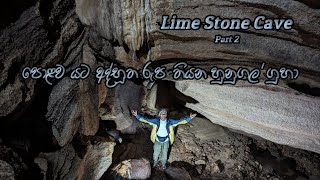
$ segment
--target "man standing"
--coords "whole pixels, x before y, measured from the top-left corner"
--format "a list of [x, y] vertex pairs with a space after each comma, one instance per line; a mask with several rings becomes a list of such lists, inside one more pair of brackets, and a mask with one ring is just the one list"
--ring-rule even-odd
[[137, 114], [137, 110], [132, 110], [132, 114], [136, 117], [136, 119], [142, 122], [147, 123], [153, 126], [151, 133], [150, 140], [154, 143], [153, 162], [153, 168], [157, 165], [160, 154], [161, 152], [162, 160], [161, 158], [162, 165], [162, 169], [166, 168], [167, 157], [167, 153], [169, 148], [169, 143], [172, 145], [174, 141], [174, 127], [175, 127], [181, 124], [185, 124], [189, 122], [191, 122], [189, 121], [197, 115], [195, 114], [190, 113], [190, 116], [179, 120], [167, 119], [167, 110], [165, 109], [161, 109], [158, 114], [158, 118], [149, 119], [141, 116], [142, 115]]

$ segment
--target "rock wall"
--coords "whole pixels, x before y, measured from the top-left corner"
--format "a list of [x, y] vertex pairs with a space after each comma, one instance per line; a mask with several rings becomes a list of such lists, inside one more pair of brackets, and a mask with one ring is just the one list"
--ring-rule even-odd
[[[319, 153], [320, 138], [320, 115], [318, 111], [320, 107], [320, 98], [315, 91], [319, 90], [320, 74], [320, 54], [319, 13], [318, 9], [314, 9], [314, 2], [282, 1], [257, 2], [248, 0], [234, 1], [217, 1], [213, 2], [205, 1], [188, 1], [171, 1], [159, 2], [151, 1], [152, 16], [125, 16], [122, 12], [118, 14], [112, 14], [111, 17], [119, 19], [126, 19], [134, 24], [139, 17], [141, 22], [147, 18], [151, 18], [152, 22], [134, 26], [129, 30], [120, 24], [105, 24], [106, 29], [120, 28], [113, 32], [123, 32], [123, 34], [131, 34], [137, 32], [144, 32], [150, 36], [154, 45], [149, 51], [152, 60], [157, 61], [168, 66], [180, 59], [209, 71], [208, 67], [215, 65], [234, 67], [242, 66], [253, 68], [265, 61], [267, 66], [274, 66], [279, 67], [283, 66], [298, 67], [300, 71], [299, 79], [294, 82], [298, 86], [293, 86], [291, 80], [283, 80], [276, 86], [260, 84], [251, 85], [241, 82], [236, 86], [229, 86], [207, 85], [200, 81], [188, 82], [178, 81], [176, 87], [183, 93], [200, 102], [196, 104], [189, 104], [185, 106], [204, 115], [214, 123], [256, 135], [275, 142], [313, 151]], [[203, 18], [208, 15], [215, 15], [223, 18], [227, 17], [248, 18], [252, 19], [261, 14], [271, 18], [282, 18], [289, 17], [294, 19], [294, 27], [290, 30], [258, 30], [250, 29], [246, 31], [235, 32], [224, 30], [213, 30], [207, 31], [202, 29], [195, 31], [160, 30], [156, 23], [161, 21], [162, 15], [173, 15], [185, 18]], [[93, 16], [88, 16], [80, 10], [83, 5], [79, 0], [77, 4], [77, 11], [83, 23], [100, 25], [103, 16], [99, 13], [105, 9], [102, 5]], [[212, 43], [214, 35], [228, 35], [236, 33], [241, 36], [241, 44], [216, 44]], [[140, 46], [131, 46], [136, 42], [144, 41], [139, 36], [132, 35], [131, 41], [125, 40], [131, 50], [138, 51]], [[126, 6], [130, 10], [134, 9], [137, 13], [148, 14], [141, 3], [136, 6]], [[120, 6], [126, 5], [128, 1], [121, 1]], [[116, 59], [122, 57], [116, 53]], [[110, 34], [102, 36], [109, 38]], [[110, 11], [115, 11], [113, 6]], [[299, 85], [306, 88], [300, 89]]]
[[213, 122], [229, 128], [243, 131], [249, 134], [253, 134], [264, 138], [274, 142], [312, 151], [319, 153], [320, 145], [320, 130], [319, 132], [320, 123], [319, 119], [320, 99], [306, 95], [296, 93], [284, 88], [277, 88], [270, 90], [255, 85], [243, 87], [239, 86], [215, 86], [204, 84], [200, 84], [192, 82], [176, 82], [177, 89], [187, 95], [195, 98], [199, 103], [195, 104], [187, 103], [186, 106], [202, 114]]
[[[68, 173], [59, 167], [57, 157], [63, 158], [68, 157], [62, 151], [72, 152], [79, 166], [86, 167], [91, 165], [100, 170], [96, 174], [100, 175], [107, 169], [100, 166], [106, 162], [95, 164], [92, 159], [78, 156], [79, 150], [70, 145], [78, 138], [91, 138], [97, 135], [100, 120], [114, 121], [121, 133], [134, 134], [141, 125], [130, 115], [130, 110], [137, 109], [144, 113], [155, 115], [159, 102], [169, 102], [158, 97], [158, 89], [165, 90], [164, 86], [156, 85], [150, 90], [152, 83], [138, 79], [126, 83], [113, 89], [108, 89], [97, 84], [93, 78], [82, 81], [74, 81], [68, 78], [52, 81], [52, 85], [48, 85], [43, 79], [34, 80], [21, 78], [22, 68], [35, 66], [47, 68], [60, 64], [66, 66], [66, 74], [70, 74], [72, 69], [82, 63], [89, 64], [93, 70], [96, 66], [105, 66], [114, 63], [121, 67], [141, 68], [147, 60], [152, 60], [154, 66], [160, 64], [168, 67], [181, 60], [208, 71], [213, 65], [236, 68], [240, 66], [254, 68], [265, 62], [266, 68], [270, 66], [277, 67], [286, 66], [300, 69], [299, 77], [296, 81], [282, 80], [275, 86], [260, 83], [253, 85], [240, 81], [234, 86], [209, 85], [206, 80], [190, 81], [178, 81], [168, 77], [164, 79], [175, 84], [175, 88], [182, 93], [172, 98], [170, 102], [180, 98], [179, 107], [188, 108], [206, 117], [213, 123], [261, 137], [278, 143], [320, 153], [320, 100], [319, 96], [320, 82], [320, 18], [319, 3], [312, 0], [257, 1], [251, 0], [219, 1], [178, 1], [168, 0], [164, 1], [146, 0], [135, 1], [129, 0], [112, 1], [108, 0], [71, 0], [39, 1], [33, 0], [21, 5], [16, 5], [14, 13], [0, 27], [0, 135], [8, 142], [8, 134], [22, 133], [27, 142], [35, 143], [47, 130], [48, 142], [56, 151], [44, 157], [57, 168], [51, 171], [56, 175], [99, 178], [91, 174], [94, 170], [80, 174], [76, 173], [78, 166]], [[246, 31], [211, 30], [183, 31], [159, 30], [162, 15], [173, 15], [185, 18], [204, 18], [208, 15], [254, 19], [258, 15], [262, 14], [270, 18], [294, 18], [293, 30], [258, 30], [250, 29]], [[213, 36], [237, 34], [241, 36], [240, 44], [213, 44]], [[95, 145], [86, 145], [90, 151], [95, 152]], [[39, 145], [37, 152], [46, 150]], [[28, 136], [23, 133], [28, 131]], [[178, 107], [173, 104], [172, 108]], [[29, 144], [27, 150], [29, 154]]]
[[113, 41], [118, 41], [120, 45], [124, 45], [124, 42], [131, 50], [135, 51], [139, 50], [145, 41], [149, 36], [152, 14], [151, 4], [150, 0], [131, 1], [131, 0], [112, 1], [108, 0], [101, 1], [87, 0], [76, 0], [76, 11], [81, 21], [86, 25], [92, 26], [97, 29], [100, 34], [107, 39]]

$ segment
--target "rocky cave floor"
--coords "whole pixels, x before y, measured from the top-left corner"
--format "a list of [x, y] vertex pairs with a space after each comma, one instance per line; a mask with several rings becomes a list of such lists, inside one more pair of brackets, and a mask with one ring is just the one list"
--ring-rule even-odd
[[[252, 137], [228, 130], [229, 129], [213, 124], [206, 119], [202, 118], [194, 118], [190, 124], [180, 126], [176, 131], [176, 140], [169, 150], [169, 162], [167, 170], [163, 171], [153, 167], [150, 179], [159, 179], [163, 180], [168, 179], [302, 179], [320, 179], [320, 156], [319, 154], [282, 145], [276, 144], [258, 137]], [[113, 156], [113, 162], [112, 167], [119, 162], [128, 159], [134, 159], [145, 158], [152, 161], [153, 144], [149, 139], [150, 132], [148, 128], [144, 128], [134, 135], [129, 135], [123, 136], [124, 142], [115, 146], [115, 150]], [[111, 173], [110, 168], [101, 179], [110, 179]]]
[[[194, 118], [190, 124], [180, 126], [176, 131], [176, 140], [169, 150], [168, 168], [164, 171], [157, 168], [152, 168], [150, 179], [159, 179], [163, 180], [170, 179], [302, 179], [320, 179], [320, 155], [315, 153], [286, 146], [273, 143], [269, 141], [256, 137], [251, 137], [214, 124], [203, 118]], [[18, 179], [42, 179], [41, 171], [37, 165], [33, 162], [33, 158], [37, 156], [37, 152], [30, 152], [30, 148], [27, 144], [17, 143], [7, 143], [1, 140], [0, 145], [0, 165], [4, 170], [8, 166], [7, 171], [1, 173], [9, 176], [14, 176]], [[136, 159], [145, 158], [150, 161], [152, 160], [153, 144], [149, 139], [150, 135], [150, 130], [146, 125], [133, 135], [121, 135], [123, 139], [123, 143], [116, 143], [112, 157], [112, 164], [106, 173], [100, 179], [115, 179], [115, 174], [111, 169], [120, 162], [130, 159]], [[100, 127], [99, 131], [94, 138], [97, 140], [102, 139], [108, 136], [104, 128]], [[78, 152], [82, 140], [74, 140], [73, 144]], [[8, 163], [13, 167], [13, 171], [9, 169]], [[48, 167], [47, 177], [50, 172]], [[29, 154], [25, 151], [29, 148]], [[118, 177], [118, 179], [127, 179], [123, 178]]]

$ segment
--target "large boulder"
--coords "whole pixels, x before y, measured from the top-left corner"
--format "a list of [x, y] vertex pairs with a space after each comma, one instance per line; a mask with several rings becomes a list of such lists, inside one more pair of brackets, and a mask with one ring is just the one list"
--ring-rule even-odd
[[151, 167], [150, 163], [147, 159], [143, 158], [139, 159], [132, 159], [126, 160], [121, 162], [113, 168], [113, 170], [116, 176], [117, 176], [128, 179], [147, 179], [150, 177], [151, 173]]
[[0, 161], [0, 179], [13, 180], [15, 179], [15, 174], [12, 166], [6, 162], [1, 160]]
[[240, 130], [249, 134], [253, 134], [277, 143], [287, 145], [320, 153], [320, 123], [319, 119], [320, 115], [320, 99], [315, 97], [296, 93], [280, 87], [275, 87], [272, 89], [266, 89], [257, 85], [244, 87], [236, 86], [216, 86], [205, 84], [201, 84], [194, 82], [177, 82], [176, 86], [178, 90], [187, 95], [193, 97], [199, 102], [195, 104], [187, 103], [186, 106], [198, 112], [208, 118], [211, 122], [233, 129]]
[[[55, 152], [47, 153], [41, 153], [37, 159], [43, 159], [47, 160], [49, 169], [48, 168], [47, 177], [49, 179], [93, 179], [98, 180], [110, 166], [112, 162], [112, 156], [115, 144], [114, 142], [97, 142], [92, 145], [90, 144], [86, 146], [84, 152], [80, 152], [82, 149], [76, 149], [70, 144], [65, 145], [63, 148]], [[44, 168], [39, 167], [43, 170]]]
[[144, 90], [142, 86], [138, 85], [131, 81], [127, 81], [124, 85], [119, 85], [112, 89], [106, 89], [106, 87], [100, 87], [106, 85], [102, 83], [100, 86], [99, 91], [100, 104], [99, 117], [103, 120], [110, 120], [115, 122], [117, 126], [117, 130], [118, 130], [124, 133], [132, 134], [136, 132], [136, 127], [139, 126], [137, 121], [131, 113], [131, 110], [136, 110], [141, 109], [141, 102], [143, 95]]
[[[52, 122], [53, 126], [52, 127], [53, 134], [57, 140], [60, 146], [63, 146], [72, 140], [73, 136], [77, 132], [84, 135], [94, 135], [98, 130], [99, 125], [98, 108], [98, 87], [93, 76], [89, 76], [86, 80], [74, 79], [67, 77], [64, 78], [54, 86], [50, 95], [48, 105], [47, 107], [48, 111], [46, 115], [47, 120]], [[96, 65], [96, 60], [93, 55], [93, 51], [88, 44], [85, 44], [82, 49], [82, 56], [78, 60], [79, 64], [84, 63], [88, 65], [94, 69]]]
[[187, 167], [188, 172], [194, 174], [194, 173], [199, 175], [201, 179], [215, 178], [216, 179], [242, 179], [247, 176], [251, 178], [257, 178], [257, 174], [249, 175], [249, 171], [255, 171], [261, 173], [261, 169], [259, 169], [259, 163], [255, 164], [254, 158], [247, 153], [250, 151], [246, 144], [248, 140], [242, 136], [238, 135], [238, 137], [227, 129], [218, 125], [212, 123], [207, 119], [196, 117], [191, 120], [189, 124], [179, 126], [176, 134], [176, 140], [171, 149], [170, 155], [168, 160], [171, 166], [180, 167], [182, 166]]
[[[318, 71], [319, 63], [319, 38], [312, 38], [320, 35], [318, 31], [319, 27], [319, 11], [313, 8], [315, 3], [305, 5], [301, 2], [297, 1], [293, 2], [289, 0], [279, 2], [275, 0], [261, 3], [253, 0], [227, 1], [220, 0], [215, 2], [190, 0], [186, 1], [176, 1], [170, 0], [159, 2], [150, 0], [133, 4], [131, 1], [121, 1], [113, 2], [106, 0], [97, 2], [93, 1], [76, 0], [76, 11], [82, 23], [94, 27], [104, 37], [109, 40], [117, 40], [122, 46], [125, 42], [131, 50], [136, 51], [140, 50], [144, 42], [147, 43], [152, 40], [155, 46], [151, 48], [151, 59], [156, 61], [160, 60], [177, 59], [175, 58], [197, 60], [196, 64], [201, 62], [204, 67], [216, 59], [220, 62], [227, 63], [226, 61], [231, 61], [239, 63], [252, 63], [264, 61], [268, 63], [288, 64], [305, 68], [314, 71]], [[251, 28], [245, 31], [237, 32], [222, 30], [203, 30], [205, 29], [180, 31], [174, 30], [161, 30], [157, 23], [162, 21], [162, 15], [170, 15], [175, 14], [180, 18], [199, 18], [203, 19], [209, 14], [225, 18], [249, 18], [253, 20], [257, 15], [264, 14], [270, 18], [289, 17], [294, 20], [294, 26], [291, 30], [281, 31], [272, 30], [266, 31], [261, 31]], [[241, 36], [241, 43], [225, 45], [223, 44], [213, 44], [213, 37], [216, 35], [233, 35], [237, 34]], [[118, 61], [124, 61], [119, 58]], [[133, 62], [127, 62], [128, 65]]]

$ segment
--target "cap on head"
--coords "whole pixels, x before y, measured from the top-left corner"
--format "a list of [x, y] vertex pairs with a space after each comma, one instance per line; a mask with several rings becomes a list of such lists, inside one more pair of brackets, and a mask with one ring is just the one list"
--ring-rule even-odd
[[165, 114], [163, 113], [167, 114], [167, 109], [164, 108], [160, 109], [160, 110], [158, 114], [158, 117], [160, 117], [160, 114]]

